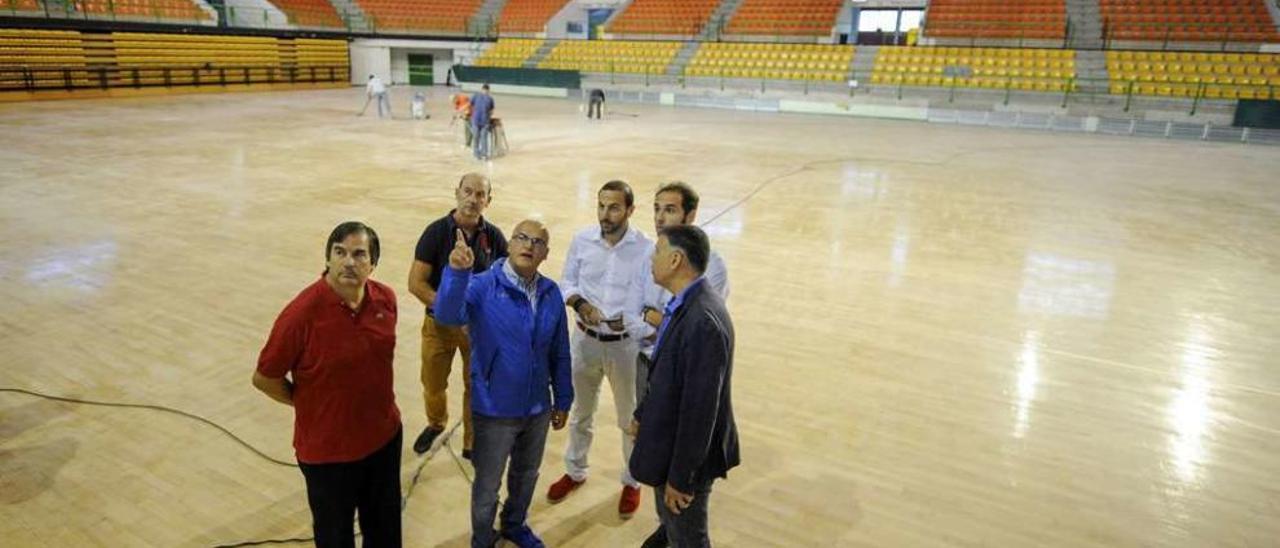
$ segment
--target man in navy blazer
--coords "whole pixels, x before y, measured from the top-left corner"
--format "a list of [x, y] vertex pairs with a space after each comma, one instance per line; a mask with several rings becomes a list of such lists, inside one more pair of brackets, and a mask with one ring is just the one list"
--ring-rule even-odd
[[639, 482], [655, 487], [658, 514], [668, 545], [679, 548], [708, 546], [708, 501], [714, 479], [727, 477], [727, 471], [739, 464], [738, 438], [731, 405], [731, 383], [734, 340], [733, 326], [723, 302], [703, 278], [711, 251], [706, 234], [694, 225], [669, 226], [662, 230], [652, 260], [653, 280], [676, 296], [667, 305], [657, 337], [649, 379], [649, 392], [634, 413], [632, 429], [637, 441], [629, 464], [633, 475]]

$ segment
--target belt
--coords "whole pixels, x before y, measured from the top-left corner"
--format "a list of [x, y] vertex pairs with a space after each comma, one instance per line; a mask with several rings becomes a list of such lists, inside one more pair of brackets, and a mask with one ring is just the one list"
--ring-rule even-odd
[[602, 342], [615, 342], [629, 338], [629, 334], [625, 333], [619, 334], [609, 334], [601, 333], [587, 327], [580, 321], [577, 324], [578, 328], [588, 336]]

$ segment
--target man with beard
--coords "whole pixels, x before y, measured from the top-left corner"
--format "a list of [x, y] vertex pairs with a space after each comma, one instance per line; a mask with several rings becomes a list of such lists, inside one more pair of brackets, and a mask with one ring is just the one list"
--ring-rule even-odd
[[598, 227], [586, 228], [576, 235], [569, 248], [562, 279], [567, 304], [577, 316], [571, 339], [573, 362], [573, 383], [576, 401], [570, 416], [570, 437], [565, 457], [567, 473], [548, 490], [548, 499], [553, 503], [561, 501], [585, 482], [588, 474], [588, 455], [593, 437], [593, 420], [603, 379], [608, 376], [617, 414], [617, 426], [622, 437], [622, 490], [618, 506], [619, 515], [625, 519], [633, 515], [640, 502], [639, 485], [627, 469], [634, 441], [626, 433], [635, 404], [635, 367], [639, 338], [651, 330], [641, 319], [646, 263], [654, 243], [628, 223], [634, 211], [634, 195], [626, 182], [614, 180], [605, 184], [598, 193]]
[[[455, 352], [462, 354], [463, 380], [470, 378], [471, 353], [468, 335], [461, 327], [441, 325], [435, 321], [433, 307], [443, 271], [460, 233], [474, 255], [473, 268], [474, 273], [484, 272], [495, 260], [507, 256], [507, 242], [501, 230], [484, 219], [482, 213], [491, 202], [492, 192], [489, 179], [478, 173], [468, 173], [462, 177], [455, 191], [457, 207], [446, 215], [427, 226], [418, 242], [408, 281], [409, 289], [427, 308], [422, 329], [421, 373], [428, 424], [414, 442], [413, 448], [416, 453], [426, 453], [444, 430], [448, 420], [447, 401], [447, 387]], [[463, 457], [471, 457], [474, 438], [470, 407], [470, 383], [464, 382], [463, 407], [464, 442]]]
[[262, 351], [251, 383], [272, 399], [295, 408], [293, 445], [306, 486], [316, 544], [320, 548], [354, 546], [353, 515], [358, 515], [366, 546], [400, 547], [401, 527], [399, 478], [402, 435], [399, 411], [394, 400], [392, 363], [394, 354], [397, 312], [396, 297], [390, 288], [369, 278], [380, 259], [380, 245], [376, 231], [359, 222], [349, 222], [338, 225], [330, 234], [325, 251], [326, 267], [322, 277], [298, 294], [281, 312]]
[[[692, 187], [680, 180], [663, 185], [655, 194], [654, 211], [655, 233], [660, 233], [665, 227], [694, 224], [697, 215], [700, 197]], [[637, 402], [643, 401], [647, 388], [647, 379], [657, 329], [663, 318], [663, 310], [674, 296], [660, 285], [653, 281], [651, 273], [646, 270], [647, 281], [644, 302], [644, 319], [655, 331], [654, 335], [642, 339], [637, 367]], [[730, 288], [726, 265], [717, 252], [711, 250], [704, 276], [711, 290], [727, 302]]]
[[[549, 252], [549, 233], [539, 222], [527, 220], [513, 228], [510, 258], [497, 260], [487, 272], [473, 276], [474, 251], [460, 237], [449, 258], [436, 303], [439, 320], [444, 324], [469, 326], [476, 369], [470, 377], [476, 437], [473, 459], [476, 475], [472, 487], [471, 519], [473, 548], [490, 548], [500, 537], [522, 548], [540, 548], [544, 545], [527, 524], [528, 509], [537, 480], [549, 425], [557, 430], [562, 429], [574, 397], [571, 379], [567, 316], [557, 284], [536, 271]], [[508, 493], [500, 518], [500, 532], [493, 531], [499, 485], [509, 460]]]

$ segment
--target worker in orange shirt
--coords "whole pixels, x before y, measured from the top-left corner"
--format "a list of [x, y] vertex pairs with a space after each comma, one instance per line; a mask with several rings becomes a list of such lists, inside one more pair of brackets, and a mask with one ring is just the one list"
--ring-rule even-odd
[[465, 146], [470, 149], [473, 137], [470, 120], [471, 114], [471, 104], [470, 97], [464, 93], [459, 93], [452, 96], [453, 104], [455, 111], [451, 124], [461, 119], [464, 123], [465, 133]]

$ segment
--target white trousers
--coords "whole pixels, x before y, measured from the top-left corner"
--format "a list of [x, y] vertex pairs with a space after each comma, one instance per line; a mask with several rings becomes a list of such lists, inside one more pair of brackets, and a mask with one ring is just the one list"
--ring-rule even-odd
[[639, 350], [636, 342], [631, 339], [609, 342], [602, 342], [588, 336], [575, 325], [571, 325], [572, 374], [574, 393], [574, 401], [569, 420], [569, 442], [565, 456], [567, 474], [576, 481], [586, 480], [589, 471], [588, 456], [594, 433], [593, 423], [603, 378], [607, 377], [612, 391], [617, 417], [617, 426], [622, 439], [622, 472], [620, 480], [624, 485], [638, 487], [638, 482], [631, 476], [628, 463], [635, 443], [626, 433], [636, 407], [636, 361]]

